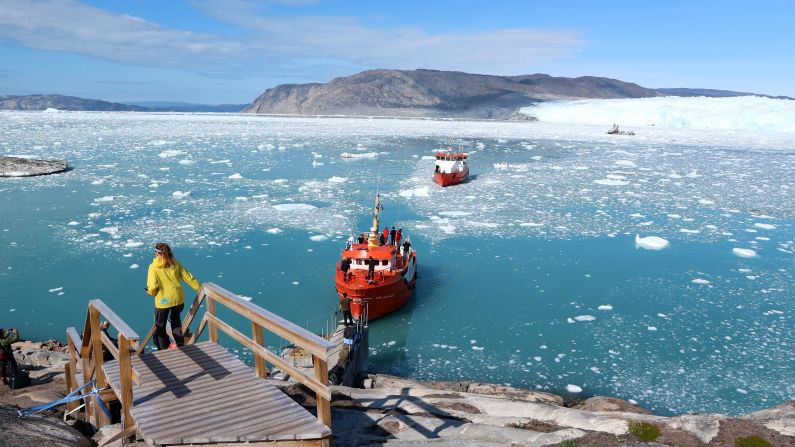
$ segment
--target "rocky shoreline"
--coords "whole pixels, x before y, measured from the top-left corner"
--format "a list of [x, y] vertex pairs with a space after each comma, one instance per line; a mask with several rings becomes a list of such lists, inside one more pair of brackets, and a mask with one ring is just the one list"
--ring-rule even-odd
[[[388, 444], [418, 446], [430, 443], [445, 446], [546, 446], [581, 447], [660, 446], [695, 447], [770, 446], [795, 447], [795, 399], [775, 407], [738, 417], [731, 417], [719, 414], [687, 414], [671, 417], [657, 416], [632, 403], [610, 397], [596, 396], [569, 406], [560, 396], [538, 391], [467, 381], [425, 382], [379, 374], [370, 374], [364, 382], [365, 388], [332, 387], [333, 446], [374, 446]], [[66, 394], [63, 367], [69, 358], [63, 345], [54, 340], [43, 343], [25, 341], [13, 345], [15, 358], [22, 367], [30, 372], [33, 383], [27, 388], [14, 391], [0, 385], [0, 425], [4, 433], [0, 445], [31, 446], [43, 445], [64, 446], [84, 446], [95, 445], [115, 430], [107, 426], [90, 440], [62, 421], [63, 409], [25, 419], [17, 419], [15, 409], [55, 400]], [[268, 380], [307, 408], [314, 409], [314, 393], [293, 382]]]
[[42, 160], [17, 157], [0, 156], [0, 177], [22, 177], [46, 175], [62, 172], [69, 170], [69, 165], [67, 161], [61, 160]]

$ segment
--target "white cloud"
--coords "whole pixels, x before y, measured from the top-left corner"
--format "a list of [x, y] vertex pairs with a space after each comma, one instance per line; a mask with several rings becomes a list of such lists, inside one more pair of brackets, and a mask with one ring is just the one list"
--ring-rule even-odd
[[70, 52], [135, 65], [192, 69], [211, 76], [241, 76], [263, 72], [294, 71], [300, 67], [329, 66], [359, 68], [426, 68], [496, 74], [519, 74], [528, 72], [532, 64], [573, 55], [582, 44], [577, 32], [563, 30], [507, 29], [478, 32], [433, 34], [416, 27], [388, 28], [368, 27], [349, 17], [274, 16], [267, 8], [269, 2], [298, 7], [314, 0], [279, 0], [261, 3], [238, 0], [219, 2], [193, 1], [194, 7], [212, 17], [242, 29], [244, 35], [233, 38], [169, 28], [133, 16], [111, 12], [73, 0], [38, 0], [28, 1], [0, 0], [0, 34], [30, 48]]

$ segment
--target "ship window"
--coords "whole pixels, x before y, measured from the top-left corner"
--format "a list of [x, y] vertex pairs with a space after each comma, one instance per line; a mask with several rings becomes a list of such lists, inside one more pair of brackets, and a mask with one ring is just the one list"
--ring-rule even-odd
[[356, 262], [357, 265], [362, 265], [362, 261], [361, 259], [357, 259]]
[[388, 265], [388, 261], [386, 260], [382, 260], [382, 262], [381, 262], [383, 266], [384, 266]]

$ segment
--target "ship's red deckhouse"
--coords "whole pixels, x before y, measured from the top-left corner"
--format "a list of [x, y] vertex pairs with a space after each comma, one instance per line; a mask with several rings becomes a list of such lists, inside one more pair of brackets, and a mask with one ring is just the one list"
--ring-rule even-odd
[[[335, 284], [340, 300], [344, 292], [351, 300], [351, 314], [356, 319], [361, 319], [364, 314], [370, 321], [396, 310], [405, 304], [411, 297], [416, 281], [416, 253], [407, 242], [408, 238], [404, 235], [400, 244], [391, 245], [387, 243], [381, 245], [379, 227], [378, 214], [380, 210], [379, 197], [376, 195], [376, 205], [373, 217], [373, 228], [370, 233], [363, 233], [362, 237], [366, 239], [366, 243], [355, 243], [343, 250], [340, 260], [336, 266]], [[346, 274], [343, 264], [350, 263]]]

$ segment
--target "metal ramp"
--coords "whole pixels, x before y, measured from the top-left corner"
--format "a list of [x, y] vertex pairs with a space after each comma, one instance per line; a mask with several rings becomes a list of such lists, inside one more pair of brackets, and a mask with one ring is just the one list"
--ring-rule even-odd
[[[101, 427], [111, 422], [104, 410], [107, 402], [118, 401], [121, 405], [121, 433], [109, 441], [120, 438], [124, 441], [139, 439], [150, 445], [248, 445], [330, 446], [331, 436], [330, 394], [327, 363], [333, 345], [326, 340], [249, 302], [211, 283], [206, 283], [201, 288], [183, 323], [183, 328], [187, 330], [204, 302], [206, 310], [197, 328], [182, 348], [146, 353], [142, 351], [153, 331], [140, 344], [138, 335], [100, 300], [91, 300], [82, 338], [73, 327], [66, 330], [71, 359], [65, 368], [69, 392], [92, 380], [101, 391], [98, 396], [88, 399], [82, 416], [96, 427]], [[260, 379], [268, 377], [267, 364], [286, 372], [316, 393], [317, 417], [309, 412], [276, 387]], [[310, 353], [313, 363], [311, 371], [297, 369], [264, 347], [264, 330], [285, 338]], [[249, 367], [217, 343], [219, 329], [254, 353], [255, 367]], [[251, 321], [251, 339], [216, 316], [216, 304], [220, 304]], [[118, 345], [99, 329], [100, 317], [105, 317], [118, 332]], [[206, 327], [209, 333], [210, 342], [196, 342]], [[113, 356], [114, 360], [103, 362], [103, 348]], [[82, 369], [82, 377], [78, 380], [77, 369]]]

